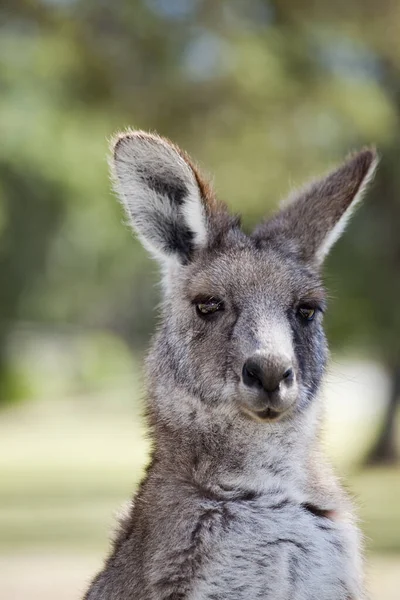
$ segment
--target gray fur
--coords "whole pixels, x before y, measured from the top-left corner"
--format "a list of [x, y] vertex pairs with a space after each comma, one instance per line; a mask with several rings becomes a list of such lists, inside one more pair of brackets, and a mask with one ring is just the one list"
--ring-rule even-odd
[[[322, 325], [325, 295], [319, 272], [320, 262], [339, 233], [334, 232], [374, 169], [376, 157], [372, 150], [362, 151], [326, 178], [306, 189], [275, 217], [247, 237], [214, 196], [189, 159], [166, 140], [140, 132], [129, 132], [116, 142], [113, 165], [117, 189], [141, 238], [163, 263], [165, 285], [161, 325], [147, 360], [147, 416], [153, 442], [150, 465], [127, 516], [123, 519], [110, 556], [84, 598], [90, 600], [364, 600], [359, 533], [352, 516], [351, 505], [320, 452], [318, 438], [322, 409], [318, 391], [327, 358], [327, 347]], [[283, 372], [290, 364], [294, 377], [283, 381], [272, 391], [244, 384], [243, 365], [251, 357], [256, 357], [263, 369]], [[224, 309], [204, 318], [196, 307], [212, 298], [222, 300]], [[303, 305], [315, 307], [315, 319], [306, 323], [297, 310]], [[265, 407], [279, 411], [265, 419]], [[176, 245], [170, 244], [172, 226]]]

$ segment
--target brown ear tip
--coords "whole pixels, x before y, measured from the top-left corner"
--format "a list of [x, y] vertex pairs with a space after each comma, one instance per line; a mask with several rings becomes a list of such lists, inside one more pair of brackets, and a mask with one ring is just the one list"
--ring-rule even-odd
[[127, 129], [126, 131], [118, 132], [111, 138], [110, 144], [110, 148], [112, 155], [114, 159], [118, 157], [119, 152], [130, 145], [135, 144], [135, 142], [156, 143], [162, 143], [162, 138], [155, 134], [149, 133], [145, 131], [141, 130], [137, 130]]
[[114, 136], [113, 137], [110, 142], [110, 150], [112, 154], [112, 155], [115, 159], [118, 153], [125, 144], [126, 142], [126, 134], [119, 133]]
[[369, 162], [371, 163], [377, 161], [378, 161], [379, 157], [377, 150], [375, 146], [369, 146], [362, 149], [361, 152], [365, 155], [365, 159], [370, 161]]
[[362, 170], [369, 171], [371, 168], [374, 169], [379, 161], [379, 156], [376, 147], [372, 145], [363, 148], [357, 152], [350, 155], [350, 160], [353, 160]]
[[128, 130], [121, 132], [117, 132], [112, 138], [110, 142], [110, 149], [114, 158], [116, 158], [119, 152], [130, 143], [131, 140], [138, 136], [139, 132], [132, 130]]

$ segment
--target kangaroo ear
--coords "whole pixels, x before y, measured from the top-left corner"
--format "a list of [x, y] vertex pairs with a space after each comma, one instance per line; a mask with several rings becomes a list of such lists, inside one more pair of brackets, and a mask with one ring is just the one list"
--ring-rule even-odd
[[286, 206], [272, 219], [256, 229], [253, 235], [257, 240], [268, 240], [272, 238], [282, 244], [289, 243], [305, 262], [312, 263], [317, 266], [321, 264], [332, 246], [343, 232], [351, 214], [362, 198], [367, 186], [374, 174], [378, 160], [377, 155], [374, 149], [365, 149], [352, 156], [341, 166], [323, 178], [313, 182], [291, 198]]
[[118, 136], [113, 145], [113, 155], [111, 166], [116, 191], [124, 205], [130, 221], [145, 247], [158, 259], [165, 263], [178, 262], [182, 264], [189, 262], [194, 251], [207, 245], [212, 214], [215, 209], [215, 200], [207, 183], [203, 181], [188, 157], [178, 148], [166, 139], [140, 131], [132, 131]]

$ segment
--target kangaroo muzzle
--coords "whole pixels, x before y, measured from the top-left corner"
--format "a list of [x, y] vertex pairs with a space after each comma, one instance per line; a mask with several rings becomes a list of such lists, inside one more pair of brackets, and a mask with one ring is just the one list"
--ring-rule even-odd
[[275, 419], [283, 415], [294, 404], [297, 397], [297, 385], [295, 367], [285, 356], [265, 356], [258, 354], [246, 359], [242, 369], [242, 381], [244, 389], [244, 408], [260, 419]]

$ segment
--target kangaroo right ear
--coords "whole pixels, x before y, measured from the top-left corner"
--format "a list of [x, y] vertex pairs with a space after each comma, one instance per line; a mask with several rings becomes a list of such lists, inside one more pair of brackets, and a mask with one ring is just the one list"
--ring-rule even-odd
[[293, 197], [290, 203], [271, 219], [257, 227], [253, 235], [255, 239], [262, 240], [274, 238], [282, 245], [289, 242], [296, 251], [299, 257], [309, 264], [319, 267], [332, 246], [342, 233], [354, 209], [359, 203], [374, 174], [378, 160], [375, 149], [365, 149], [352, 156], [338, 168], [326, 176], [311, 183]]
[[113, 145], [113, 157], [111, 165], [116, 190], [125, 207], [130, 221], [145, 247], [164, 264], [177, 261], [182, 264], [189, 262], [194, 251], [207, 245], [212, 214], [216, 209], [216, 202], [207, 183], [203, 181], [188, 157], [178, 148], [166, 139], [140, 131], [130, 131], [118, 136]]

